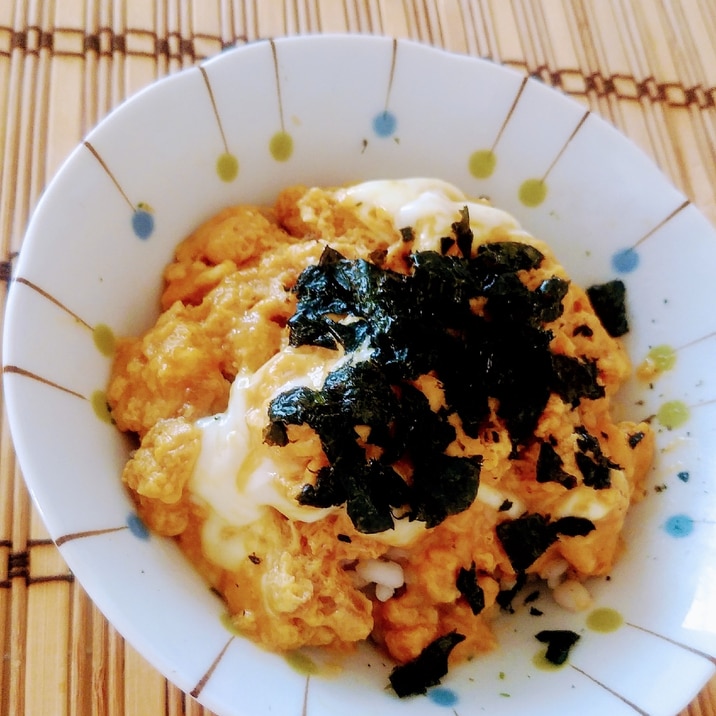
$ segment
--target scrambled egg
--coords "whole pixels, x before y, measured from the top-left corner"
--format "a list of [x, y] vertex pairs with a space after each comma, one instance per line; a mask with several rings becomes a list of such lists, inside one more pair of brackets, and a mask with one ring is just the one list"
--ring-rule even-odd
[[[267, 408], [273, 398], [300, 385], [319, 390], [332, 370], [370, 357], [367, 346], [351, 353], [332, 347], [289, 345], [287, 324], [296, 309], [295, 285], [304, 268], [318, 264], [327, 244], [347, 259], [375, 258], [383, 267], [402, 274], [410, 272], [410, 253], [459, 250], [439, 243], [467, 205], [474, 250], [488, 242], [519, 241], [535, 247], [545, 256], [539, 267], [520, 272], [520, 280], [531, 290], [553, 277], [568, 279], [546, 245], [525, 233], [512, 217], [482, 202], [470, 201], [455, 188], [437, 180], [367, 182], [345, 189], [290, 187], [281, 193], [274, 207], [228, 207], [179, 244], [174, 261], [165, 269], [161, 316], [144, 335], [119, 341], [107, 396], [118, 429], [137, 435], [139, 443], [122, 475], [147, 526], [159, 534], [175, 537], [187, 557], [225, 599], [235, 628], [270, 649], [286, 651], [309, 645], [345, 649], [369, 637], [399, 663], [410, 661], [439, 636], [454, 631], [465, 636], [450, 658], [461, 661], [496, 645], [489, 623], [499, 607], [495, 600], [528, 575], [546, 579], [566, 606], [579, 609], [589, 602], [579, 585], [588, 577], [608, 574], [621, 549], [620, 534], [629, 505], [643, 495], [643, 482], [654, 448], [649, 425], [613, 421], [609, 411], [614, 395], [631, 370], [621, 343], [607, 334], [583, 290], [569, 282], [560, 316], [549, 323], [551, 352], [594, 363], [601, 395], [570, 402], [552, 393], [531, 436], [516, 453], [496, 401], [490, 398], [490, 413], [478, 433], [465, 430], [455, 411], [448, 418], [455, 434], [445, 453], [452, 456], [481, 456], [479, 488], [472, 504], [428, 528], [421, 520], [403, 519], [396, 509], [393, 529], [371, 534], [357, 530], [343, 505], [309, 506], [297, 499], [305, 485], [312, 485], [328, 461], [317, 433], [306, 425], [289, 425], [285, 446], [266, 440]], [[540, 515], [551, 524], [573, 517], [593, 526], [588, 530], [562, 529], [526, 564], [515, 564], [499, 528], [525, 515]], [[610, 479], [598, 489], [585, 483], [578, 455], [599, 452]], [[413, 381], [436, 413], [447, 406], [443, 384], [430, 371]], [[541, 449], [557, 461], [563, 480], [537, 480]], [[368, 431], [356, 426], [356, 438], [371, 459], [380, 460], [381, 448], [370, 442]], [[460, 576], [470, 575], [482, 600], [478, 613], [460, 585]], [[411, 467], [405, 460], [394, 468], [410, 483]]]

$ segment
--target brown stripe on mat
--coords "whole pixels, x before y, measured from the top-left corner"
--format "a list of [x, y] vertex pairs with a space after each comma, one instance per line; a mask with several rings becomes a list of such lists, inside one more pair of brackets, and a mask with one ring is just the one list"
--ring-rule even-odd
[[[183, 66], [205, 59], [225, 48], [244, 44], [249, 40], [245, 34], [226, 40], [217, 35], [203, 34], [199, 36], [185, 37], [175, 31], [162, 36], [153, 31], [133, 28], [117, 33], [110, 27], [100, 28], [99, 32], [87, 34], [83, 30], [71, 28], [54, 28], [51, 32], [32, 27], [19, 32], [7, 27], [0, 27], [0, 56], [10, 56], [17, 48], [27, 55], [38, 55], [41, 49], [50, 50], [55, 57], [85, 58], [88, 53], [110, 58], [117, 54], [158, 60], [162, 58], [170, 63], [178, 63]], [[646, 98], [653, 102], [661, 102], [673, 107], [695, 106], [702, 109], [716, 106], [716, 85], [686, 84], [680, 81], [658, 81], [652, 76], [641, 77], [637, 75], [620, 72], [609, 74], [597, 71], [586, 73], [578, 67], [562, 67], [543, 62], [504, 58], [501, 63], [537, 78], [567, 93], [578, 97], [586, 96], [591, 90], [602, 96], [613, 95], [618, 99], [635, 100]], [[485, 54], [486, 59], [497, 59], [489, 54]]]

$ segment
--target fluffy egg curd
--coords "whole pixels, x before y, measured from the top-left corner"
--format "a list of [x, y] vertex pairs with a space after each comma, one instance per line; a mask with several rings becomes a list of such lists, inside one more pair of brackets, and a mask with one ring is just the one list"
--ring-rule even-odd
[[273, 207], [239, 205], [220, 212], [183, 240], [165, 271], [159, 319], [144, 335], [119, 341], [107, 394], [115, 425], [139, 439], [122, 475], [143, 520], [156, 534], [171, 536], [226, 603], [234, 628], [269, 649], [286, 652], [308, 645], [344, 650], [368, 638], [402, 667], [423, 673], [426, 659], [439, 664], [424, 684], [390, 679], [399, 695], [419, 693], [453, 664], [495, 647], [490, 621], [529, 580], [545, 579], [558, 603], [575, 610], [590, 605], [585, 579], [609, 573], [621, 549], [620, 535], [629, 504], [640, 498], [653, 451], [653, 435], [647, 423], [617, 422], [611, 416], [612, 400], [632, 369], [619, 337], [628, 329], [620, 281], [584, 290], [572, 283], [546, 244], [527, 234], [510, 215], [437, 179], [376, 180], [340, 188], [291, 186], [280, 193]]

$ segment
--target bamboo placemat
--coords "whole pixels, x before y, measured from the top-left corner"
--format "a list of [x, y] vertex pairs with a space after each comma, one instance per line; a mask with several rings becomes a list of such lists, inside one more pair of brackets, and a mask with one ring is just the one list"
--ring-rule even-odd
[[[28, 217], [48, 180], [85, 133], [118, 103], [157, 78], [189, 66], [228, 47], [259, 38], [318, 32], [376, 33], [417, 40], [459, 52], [492, 58], [562, 89], [617, 126], [650, 155], [680, 189], [716, 225], [716, 2], [707, 0], [0, 0], [0, 323], [13, 256], [19, 251]], [[31, 504], [14, 457], [5, 412], [0, 413], [0, 671], [0, 716], [84, 716], [88, 714], [139, 716], [210, 716], [209, 712], [163, 679], [110, 627], [73, 578]], [[683, 713], [692, 716], [716, 716], [716, 678]]]

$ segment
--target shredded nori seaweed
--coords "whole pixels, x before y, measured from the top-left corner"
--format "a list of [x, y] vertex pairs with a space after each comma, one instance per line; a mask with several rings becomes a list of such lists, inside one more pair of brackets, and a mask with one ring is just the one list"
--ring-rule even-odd
[[626, 306], [626, 285], [620, 280], [616, 279], [605, 283], [592, 286], [586, 291], [595, 312], [601, 321], [608, 334], [613, 337], [619, 337], [625, 335], [629, 330]]
[[628, 436], [628, 443], [631, 449], [635, 449], [640, 442], [644, 439], [645, 433], [641, 431], [633, 433]]
[[545, 658], [550, 662], [556, 665], [560, 665], [564, 664], [568, 657], [571, 649], [581, 637], [578, 634], [570, 630], [543, 630], [534, 636], [541, 642], [547, 644], [547, 648]]
[[460, 568], [456, 581], [456, 586], [469, 605], [473, 614], [476, 615], [480, 614], [485, 607], [485, 598], [484, 591], [478, 582], [475, 563], [473, 560], [470, 569]]
[[582, 474], [584, 484], [597, 490], [606, 489], [611, 486], [611, 478], [610, 474], [612, 469], [621, 469], [620, 465], [611, 460], [603, 454], [599, 440], [588, 432], [585, 427], [581, 426], [576, 429], [577, 436], [577, 446], [580, 450], [575, 455], [577, 465]]
[[455, 630], [436, 639], [425, 647], [421, 653], [414, 659], [393, 669], [389, 677], [390, 684], [397, 695], [402, 698], [414, 695], [425, 694], [428, 688], [439, 684], [448, 671], [448, 658], [454, 647], [466, 638]]
[[536, 465], [536, 478], [539, 483], [551, 482], [555, 482], [569, 489], [576, 487], [577, 482], [576, 478], [568, 473], [563, 468], [563, 463], [562, 459], [558, 454], [552, 444], [548, 442], [541, 442], [540, 449]]
[[[331, 373], [319, 390], [300, 385], [277, 396], [270, 402], [265, 442], [283, 447], [288, 441], [288, 425], [308, 424], [318, 435], [329, 463], [299, 494], [300, 504], [322, 507], [344, 504], [357, 529], [370, 533], [392, 528], [395, 509], [408, 518], [422, 520], [430, 527], [470, 506], [478, 491], [481, 457], [448, 457], [444, 451], [457, 435], [450, 420], [455, 414], [468, 437], [478, 438], [490, 413], [488, 400], [496, 400], [497, 414], [506, 426], [515, 459], [533, 439], [534, 430], [552, 392], [573, 407], [604, 395], [595, 362], [551, 353], [549, 324], [561, 316], [568, 283], [559, 277], [548, 278], [533, 290], [524, 284], [519, 273], [540, 267], [545, 257], [529, 243], [507, 241], [482, 244], [474, 250], [467, 206], [452, 225], [453, 236], [441, 240], [441, 250], [411, 253], [408, 273], [399, 273], [363, 259], [350, 260], [327, 246], [318, 263], [303, 270], [296, 283], [297, 309], [288, 322], [290, 344], [344, 349], [347, 355], [362, 347], [372, 350], [367, 361], [348, 361]], [[429, 373], [435, 376], [444, 391], [446, 406], [436, 412], [411, 381]], [[559, 473], [556, 460], [546, 450], [540, 474], [572, 487], [573, 476]], [[369, 427], [366, 443], [382, 448], [380, 459], [369, 460], [355, 428]], [[405, 480], [392, 466], [398, 461], [412, 466], [412, 474]], [[414, 237], [409, 227], [400, 232], [406, 244]], [[482, 300], [479, 314], [472, 308], [476, 299]], [[597, 484], [603, 482], [602, 475], [591, 477]], [[582, 454], [592, 462], [598, 456]]]
[[501, 589], [496, 598], [497, 604], [504, 610], [510, 613], [514, 613], [514, 609], [512, 603], [517, 595], [525, 585], [527, 580], [526, 574], [522, 571], [517, 573], [515, 583], [510, 589]]
[[536, 513], [527, 513], [515, 519], [503, 521], [496, 526], [496, 534], [512, 565], [516, 572], [521, 573], [531, 566], [561, 535], [570, 537], [579, 536], [584, 536], [596, 528], [589, 519], [577, 517], [564, 517], [551, 522], [547, 516]]

